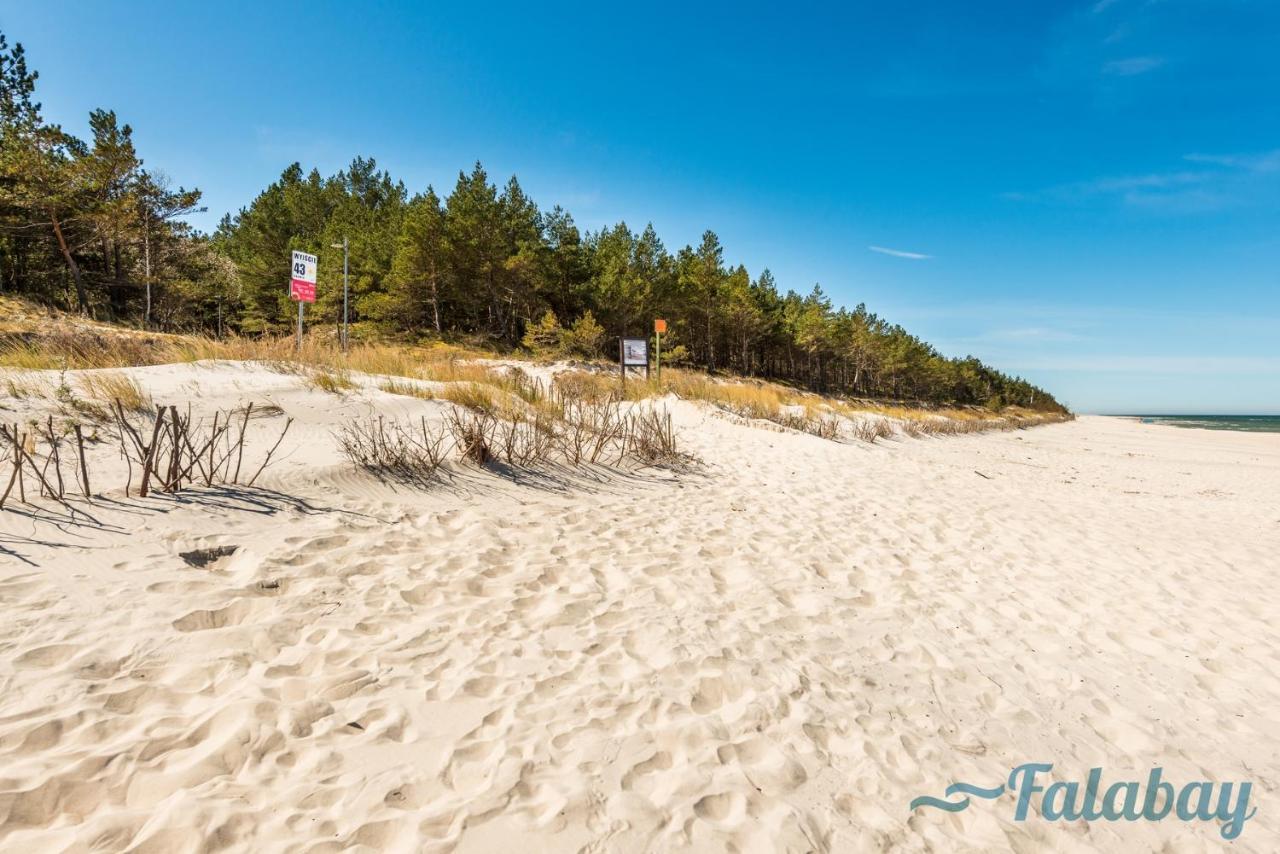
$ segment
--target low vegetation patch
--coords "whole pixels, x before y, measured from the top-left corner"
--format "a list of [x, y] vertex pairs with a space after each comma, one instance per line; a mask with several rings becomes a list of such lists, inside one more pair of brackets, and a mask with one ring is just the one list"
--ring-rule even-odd
[[308, 378], [308, 384], [312, 387], [325, 392], [336, 394], [343, 394], [358, 387], [357, 383], [352, 380], [348, 371], [344, 370], [334, 370], [321, 368], [311, 373]]
[[390, 394], [429, 400], [435, 399], [436, 395], [432, 389], [411, 381], [392, 379], [379, 385], [380, 390]]
[[110, 408], [113, 403], [118, 403], [127, 411], [133, 413], [146, 413], [155, 411], [155, 405], [151, 397], [137, 380], [124, 373], [112, 371], [105, 372], [88, 372], [80, 374], [77, 379], [84, 396], [101, 406]]
[[528, 469], [551, 465], [620, 467], [627, 464], [681, 466], [693, 462], [693, 458], [679, 450], [677, 436], [669, 412], [650, 406], [635, 406], [625, 410], [615, 399], [600, 400], [566, 393], [564, 389], [535, 392], [542, 385], [530, 382], [514, 399], [527, 403], [523, 409], [511, 405], [499, 406], [488, 392], [476, 396], [476, 383], [447, 388], [445, 398], [454, 404], [441, 423], [432, 423], [423, 418], [411, 423], [372, 417], [352, 419], [336, 433], [339, 446], [350, 461], [364, 470], [419, 485], [434, 480], [449, 457], [474, 465]]
[[360, 468], [403, 481], [424, 484], [433, 480], [453, 446], [446, 444], [448, 437], [444, 430], [430, 426], [424, 417], [415, 422], [389, 421], [381, 416], [364, 419], [354, 419], [339, 429], [336, 436], [340, 448], [346, 457]]
[[[145, 413], [129, 410], [120, 399], [111, 403], [114, 439], [127, 466], [124, 495], [131, 496], [137, 476], [136, 494], [142, 498], [153, 492], [175, 493], [196, 485], [242, 484], [251, 488], [273, 459], [293, 421], [287, 418], [275, 443], [255, 461], [246, 459], [246, 431], [253, 414], [253, 404], [237, 412], [215, 412], [211, 420], [193, 418], [189, 403], [184, 414], [177, 406], [157, 406]], [[94, 483], [84, 446], [95, 439], [77, 422], [58, 423], [49, 415], [44, 423], [0, 424], [0, 470], [8, 469], [7, 483], [0, 495], [0, 510], [15, 493], [19, 502], [28, 503], [29, 491], [68, 506], [69, 495], [78, 490], [86, 499], [92, 499]]]

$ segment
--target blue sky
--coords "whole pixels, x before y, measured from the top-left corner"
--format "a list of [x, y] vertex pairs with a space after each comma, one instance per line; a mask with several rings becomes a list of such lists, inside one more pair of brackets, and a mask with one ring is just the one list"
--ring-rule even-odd
[[416, 191], [431, 183], [444, 190], [478, 158], [498, 180], [514, 173], [543, 208], [562, 203], [584, 227], [652, 221], [671, 250], [716, 229], [730, 258], [756, 272], [767, 265], [783, 287], [807, 292], [816, 282], [842, 304], [863, 303], [955, 356], [969, 353], [1042, 384], [1079, 411], [1277, 413], [1280, 406], [1280, 4], [1263, 0], [1101, 0], [1097, 2], [850, 3], [839, 9], [807, 4], [464, 4], [305, 4], [39, 3], [3, 1], [0, 28], [28, 49], [47, 117], [83, 133], [90, 108], [113, 107], [132, 127], [147, 165], [204, 191], [210, 213], [193, 221], [205, 228], [249, 201], [295, 159], [328, 175], [358, 154], [371, 155]]

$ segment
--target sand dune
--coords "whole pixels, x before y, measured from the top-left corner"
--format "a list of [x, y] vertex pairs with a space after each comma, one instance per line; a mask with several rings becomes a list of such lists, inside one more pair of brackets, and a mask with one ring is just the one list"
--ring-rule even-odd
[[[806, 851], [1211, 851], [1226, 847], [1214, 822], [1014, 822], [1009, 803], [981, 801], [956, 814], [907, 806], [955, 781], [994, 785], [1022, 762], [1053, 762], [1056, 779], [1083, 779], [1091, 766], [1134, 780], [1156, 764], [1178, 780], [1251, 780], [1258, 811], [1231, 849], [1270, 852], [1280, 837], [1280, 641], [1278, 634], [1280, 436], [1179, 430], [1102, 417], [1007, 434], [846, 444], [744, 425], [683, 401], [669, 401], [683, 440], [705, 463], [696, 470], [535, 479], [519, 484], [472, 470], [429, 492], [389, 486], [348, 468], [329, 434], [344, 417], [376, 408], [410, 414], [437, 412], [441, 404], [367, 390], [340, 398], [263, 369], [218, 365], [136, 369], [158, 400], [196, 393], [208, 407], [270, 400], [298, 420], [283, 457], [252, 494], [222, 490], [96, 503], [93, 522], [3, 511], [0, 526], [0, 849], [16, 851], [645, 851], [649, 850]], [[238, 550], [199, 569], [180, 553], [223, 544]]]

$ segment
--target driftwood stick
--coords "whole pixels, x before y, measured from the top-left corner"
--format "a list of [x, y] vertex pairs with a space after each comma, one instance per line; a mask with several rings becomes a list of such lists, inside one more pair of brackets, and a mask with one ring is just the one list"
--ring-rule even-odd
[[201, 478], [208, 484], [210, 476], [204, 465], [204, 452], [211, 443], [212, 439], [206, 440], [206, 443], [197, 449], [191, 438], [189, 429], [184, 435], [184, 443], [188, 453], [188, 461], [184, 471], [184, 478], [190, 480], [193, 472], [198, 469]]
[[122, 447], [124, 446], [124, 439], [126, 435], [133, 441], [140, 459], [145, 456], [145, 447], [143, 444], [142, 437], [125, 416], [123, 407], [118, 397], [115, 402], [117, 421], [120, 428]]
[[133, 456], [129, 453], [125, 438], [125, 430], [121, 426], [118, 431], [121, 457], [125, 460], [127, 468], [126, 481], [124, 489], [126, 498], [130, 497], [130, 491], [132, 483], [132, 478]]
[[83, 434], [80, 426], [78, 423], [74, 425], [74, 429], [77, 445], [80, 470], [84, 496], [88, 500], [91, 496], [91, 492], [84, 447]]
[[181, 468], [182, 436], [185, 431], [176, 406], [169, 406], [171, 425], [171, 449], [166, 487], [167, 491], [173, 492], [181, 489]]
[[[216, 430], [206, 439], [204, 444], [197, 448], [191, 438], [189, 427], [191, 417], [189, 413], [184, 423], [183, 439], [188, 452], [188, 457], [184, 466], [181, 470], [180, 480], [189, 482], [193, 480], [192, 473], [198, 469], [202, 478], [206, 480], [206, 485], [211, 486], [213, 481], [213, 468], [206, 470], [204, 463], [204, 455], [206, 450], [210, 450], [210, 460], [212, 464], [212, 449], [218, 437]], [[215, 413], [215, 425], [218, 418]]]
[[258, 477], [270, 462], [273, 455], [280, 445], [293, 422], [293, 418], [287, 418], [286, 423], [280, 435], [253, 476], [246, 485], [252, 487]]
[[[31, 454], [26, 451], [25, 447], [20, 446], [19, 448], [23, 457], [29, 465], [30, 468], [40, 482], [42, 495], [46, 493], [53, 497], [57, 497], [54, 488], [45, 477], [35, 458]], [[20, 489], [22, 484], [20, 479]]]
[[[12, 438], [14, 447], [12, 462], [13, 466], [9, 480], [4, 492], [0, 497], [0, 509], [2, 509], [20, 473], [21, 458], [17, 451], [18, 440], [15, 426], [15, 431]], [[8, 437], [8, 431], [7, 426], [0, 428], [4, 433], [5, 437]]]
[[208, 444], [208, 469], [205, 476], [207, 486], [212, 486], [215, 468], [214, 463], [214, 456], [216, 443], [220, 435], [219, 430], [219, 413], [215, 411], [214, 416], [211, 437]]
[[15, 461], [18, 467], [18, 477], [19, 499], [21, 503], [26, 504], [24, 479], [21, 466], [23, 454], [22, 441], [23, 441], [18, 432], [18, 424], [14, 423]]
[[157, 411], [150, 445], [146, 446], [142, 462], [143, 468], [139, 496], [145, 498], [148, 493], [149, 482], [155, 460], [160, 433], [164, 423], [165, 409], [161, 406]]
[[241, 425], [237, 442], [237, 458], [234, 476], [231, 483], [238, 483], [243, 455], [244, 441], [245, 434], [252, 410], [253, 404], [251, 400], [245, 410], [244, 417]]
[[55, 434], [52, 416], [49, 416], [47, 422], [47, 429], [50, 446], [50, 457], [54, 466], [58, 493], [56, 497], [60, 500], [65, 499], [65, 484], [61, 473], [60, 442], [59, 438]]

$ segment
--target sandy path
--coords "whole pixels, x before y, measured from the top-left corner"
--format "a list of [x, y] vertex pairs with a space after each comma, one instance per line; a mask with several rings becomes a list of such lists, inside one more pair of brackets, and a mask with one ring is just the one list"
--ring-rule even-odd
[[[1232, 849], [1269, 852], [1280, 838], [1280, 645], [1275, 577], [1280, 549], [1280, 436], [1196, 432], [1099, 418], [1009, 434], [850, 446], [740, 425], [678, 402], [681, 431], [708, 465], [694, 474], [645, 473], [593, 483], [517, 486], [477, 473], [430, 494], [391, 490], [337, 467], [330, 449], [299, 451], [265, 484], [280, 491], [253, 505], [234, 495], [103, 508], [99, 530], [0, 517], [5, 544], [23, 559], [0, 557], [0, 848], [7, 850], [505, 850], [518, 838], [521, 851], [736, 850], [1216, 850], [1224, 845], [1212, 822], [1013, 822], [1011, 801], [978, 801], [960, 813], [907, 809], [916, 795], [938, 795], [954, 780], [995, 786], [1022, 762], [1053, 762], [1056, 779], [1081, 779], [1097, 764], [1113, 779], [1141, 779], [1157, 763], [1171, 780], [1252, 780], [1258, 811]], [[312, 408], [297, 441], [324, 442], [322, 392], [281, 393], [286, 410]], [[177, 552], [227, 542], [241, 550], [206, 570], [185, 566]]]

